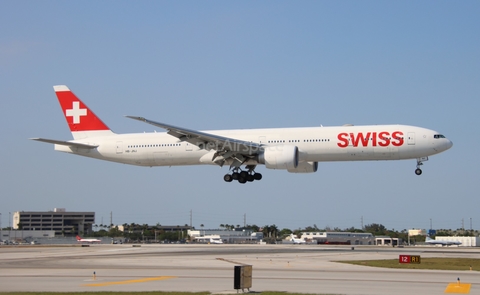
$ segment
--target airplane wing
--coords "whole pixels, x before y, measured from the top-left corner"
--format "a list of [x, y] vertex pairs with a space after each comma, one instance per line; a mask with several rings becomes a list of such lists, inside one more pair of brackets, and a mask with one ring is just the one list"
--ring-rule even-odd
[[78, 143], [67, 141], [63, 141], [50, 139], [38, 138], [29, 138], [32, 140], [54, 144], [62, 145], [72, 147], [88, 149], [93, 149], [98, 147], [98, 145], [90, 145], [86, 144]]
[[179, 140], [187, 142], [209, 151], [213, 150], [217, 152], [212, 156], [212, 161], [222, 166], [226, 159], [232, 158], [234, 162], [233, 166], [237, 166], [234, 164], [242, 164], [248, 158], [257, 154], [261, 149], [261, 145], [257, 143], [244, 141], [212, 134], [162, 123], [149, 120], [143, 117], [129, 116], [125, 116], [128, 118], [144, 122], [167, 130], [168, 134], [178, 138]]

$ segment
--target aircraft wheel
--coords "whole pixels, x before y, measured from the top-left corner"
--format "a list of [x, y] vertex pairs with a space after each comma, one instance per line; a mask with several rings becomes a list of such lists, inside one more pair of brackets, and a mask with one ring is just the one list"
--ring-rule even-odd
[[422, 174], [422, 170], [419, 168], [418, 167], [415, 171], [416, 176], [417, 175], [421, 175]]
[[248, 174], [246, 180], [249, 182], [253, 182], [255, 180], [253, 175], [249, 174], [249, 176]]
[[255, 173], [253, 176], [255, 180], [261, 180], [262, 178], [262, 174], [258, 173]]
[[233, 178], [232, 175], [228, 174], [224, 175], [224, 181], [227, 182], [232, 182]]
[[238, 180], [240, 176], [241, 175], [237, 172], [234, 172], [232, 175], [232, 179], [234, 180]]
[[240, 177], [245, 178], [243, 179], [247, 179], [249, 174], [248, 173], [247, 171], [241, 171], [240, 173]]
[[240, 176], [238, 179], [238, 182], [242, 184], [244, 184], [248, 181], [246, 179]]

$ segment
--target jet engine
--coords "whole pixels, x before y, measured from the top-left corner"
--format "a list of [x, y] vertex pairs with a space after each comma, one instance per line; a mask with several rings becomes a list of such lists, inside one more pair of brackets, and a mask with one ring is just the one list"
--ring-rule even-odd
[[266, 168], [273, 169], [296, 169], [298, 165], [299, 161], [299, 152], [297, 146], [287, 145], [277, 145], [273, 146], [269, 146], [265, 147], [264, 151], [258, 155], [258, 161], [260, 164], [264, 164]]
[[293, 173], [313, 173], [317, 171], [318, 169], [318, 162], [300, 162], [296, 168], [292, 169], [287, 169], [288, 172]]

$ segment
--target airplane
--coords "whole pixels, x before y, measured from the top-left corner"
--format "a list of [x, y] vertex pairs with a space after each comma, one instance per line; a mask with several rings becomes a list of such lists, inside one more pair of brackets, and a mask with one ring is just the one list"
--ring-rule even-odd
[[221, 238], [210, 238], [209, 243], [212, 244], [223, 244], [223, 240], [222, 242]]
[[295, 244], [305, 244], [306, 242], [305, 240], [296, 238], [294, 234], [292, 234], [290, 235], [291, 241]]
[[125, 116], [166, 130], [168, 132], [160, 132], [124, 134], [116, 134], [82, 101], [64, 84], [53, 87], [74, 140], [67, 141], [41, 138], [30, 138], [34, 140], [54, 144], [54, 150], [87, 157], [120, 163], [147, 167], [158, 166], [206, 165], [230, 166], [229, 172], [222, 178], [227, 182], [237, 181], [242, 184], [263, 179], [261, 174], [254, 171], [257, 166], [262, 165], [269, 169], [285, 170], [291, 173], [313, 173], [317, 171], [319, 162], [338, 161], [395, 160], [416, 159], [417, 163], [415, 174], [422, 175], [421, 165], [431, 156], [450, 149], [453, 143], [443, 135], [435, 131], [419, 127], [404, 125], [384, 125], [354, 126], [350, 124], [341, 126], [325, 127], [250, 129], [199, 131], [150, 120], [143, 117]]
[[223, 244], [223, 242], [220, 236], [218, 235], [209, 235], [211, 236], [207, 236], [197, 237], [196, 236], [195, 241], [200, 243], [217, 244]]
[[78, 234], [76, 237], [77, 242], [86, 243], [101, 243], [101, 240], [97, 239], [89, 239], [81, 238]]
[[458, 241], [448, 241], [436, 240], [429, 238], [431, 237], [426, 237], [426, 243], [432, 245], [440, 245], [444, 246], [455, 245], [461, 245], [462, 243]]

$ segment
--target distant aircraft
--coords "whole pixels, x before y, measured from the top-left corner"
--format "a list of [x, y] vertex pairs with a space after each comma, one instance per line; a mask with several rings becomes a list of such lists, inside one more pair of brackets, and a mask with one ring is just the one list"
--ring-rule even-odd
[[209, 243], [212, 244], [223, 244], [223, 241], [219, 238], [210, 238]]
[[78, 234], [76, 237], [77, 242], [86, 243], [101, 243], [101, 240], [97, 239], [87, 239], [81, 238]]
[[[419, 127], [403, 125], [382, 125], [360, 126], [347, 125], [334, 127], [285, 128], [200, 131], [179, 127], [134, 116], [127, 117], [167, 130], [167, 133], [149, 133], [117, 134], [111, 131], [67, 86], [61, 85], [54, 88], [74, 140], [66, 141], [41, 138], [30, 139], [53, 144], [55, 150], [97, 159], [139, 166], [171, 166], [208, 164], [222, 166], [229, 165], [231, 172], [223, 176], [226, 182], [237, 180], [240, 184], [262, 179], [262, 174], [255, 172], [256, 165], [263, 165], [267, 168], [285, 170], [291, 173], [312, 173], [318, 170], [318, 162], [331, 161], [399, 160], [406, 159], [416, 159], [417, 164], [415, 172], [418, 176], [423, 173], [420, 167], [431, 156], [447, 150], [454, 145], [445, 136], [435, 131]], [[292, 115], [301, 115], [301, 110], [293, 110]], [[110, 103], [118, 103], [114, 100]]]
[[294, 234], [292, 234], [290, 235], [291, 241], [295, 244], [305, 244], [306, 242], [305, 240], [296, 238]]
[[429, 238], [431, 237], [426, 237], [426, 241], [425, 241], [427, 244], [436, 245], [448, 246], [449, 245], [461, 245], [462, 243], [458, 241], [448, 241], [436, 240]]
[[223, 244], [223, 242], [220, 236], [218, 235], [206, 235], [208, 236], [196, 237], [195, 240], [196, 242], [201, 243], [218, 244]]

